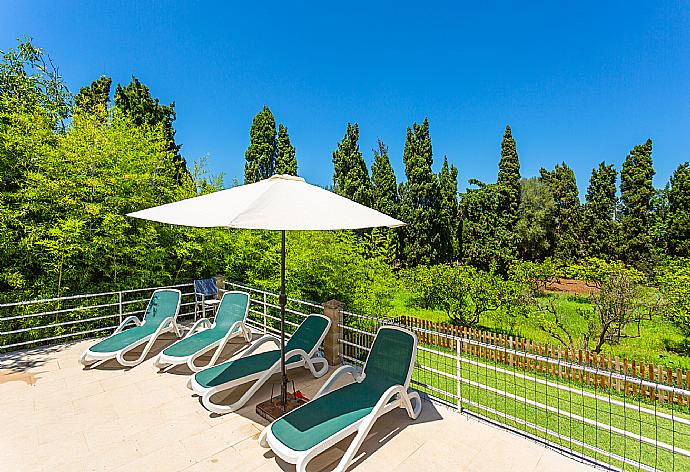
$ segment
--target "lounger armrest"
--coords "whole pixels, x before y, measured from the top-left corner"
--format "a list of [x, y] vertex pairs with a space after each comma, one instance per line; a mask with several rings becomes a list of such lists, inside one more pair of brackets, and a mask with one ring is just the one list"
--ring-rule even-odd
[[364, 379], [366, 374], [357, 367], [350, 365], [343, 365], [334, 371], [326, 382], [322, 386], [319, 390], [312, 398], [315, 399], [330, 392], [337, 379], [349, 373], [358, 384]]
[[212, 323], [211, 322], [208, 318], [201, 318], [201, 319], [194, 323], [190, 330], [189, 331], [185, 336], [186, 337], [184, 338], [189, 337], [195, 333], [203, 327], [204, 324], [206, 328], [207, 328], [211, 327]]
[[118, 327], [113, 334], [117, 334], [121, 332], [125, 327], [128, 323], [133, 323], [137, 326], [141, 326], [142, 324], [138, 317], [137, 317], [133, 315], [128, 317], [124, 320], [122, 322]]
[[244, 357], [248, 356], [252, 354], [262, 345], [268, 342], [273, 342], [279, 347], [281, 342], [274, 336], [266, 334], [253, 343], [251, 347], [243, 352], [240, 357]]

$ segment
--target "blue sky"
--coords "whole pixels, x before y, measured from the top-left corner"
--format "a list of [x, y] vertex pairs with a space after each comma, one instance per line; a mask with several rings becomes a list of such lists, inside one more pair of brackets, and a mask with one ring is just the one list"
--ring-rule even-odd
[[649, 137], [654, 140], [655, 184], [662, 187], [676, 166], [690, 157], [690, 3], [682, 1], [626, 2], [375, 2], [217, 2], [0, 2], [0, 50], [12, 47], [17, 36], [29, 35], [50, 54], [74, 92], [103, 73], [125, 84], [134, 73], [164, 102], [176, 101], [177, 137], [189, 162], [208, 153], [212, 170], [241, 179], [252, 117], [265, 103], [287, 127], [297, 151], [300, 175], [313, 183], [330, 184], [332, 175], [331, 154], [350, 120], [360, 124], [360, 147], [369, 163], [378, 137], [388, 144], [398, 179], [404, 177], [402, 153], [406, 127], [429, 117], [436, 170], [445, 156], [459, 168], [461, 190], [468, 178], [495, 181], [503, 127], [509, 122], [516, 138], [524, 176], [536, 175], [540, 166], [550, 167], [563, 160], [575, 169], [581, 193], [585, 190], [592, 167], [605, 160], [619, 167], [629, 150]]

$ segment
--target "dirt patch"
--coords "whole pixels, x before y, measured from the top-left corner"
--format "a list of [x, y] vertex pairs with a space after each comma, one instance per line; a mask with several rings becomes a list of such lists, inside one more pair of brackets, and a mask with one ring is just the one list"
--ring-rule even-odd
[[29, 385], [35, 385], [39, 377], [32, 373], [24, 372], [14, 372], [10, 370], [0, 370], [0, 384], [15, 381], [22, 381]]
[[598, 288], [581, 280], [562, 278], [546, 281], [545, 286], [546, 291], [582, 295], [588, 295], [599, 292]]

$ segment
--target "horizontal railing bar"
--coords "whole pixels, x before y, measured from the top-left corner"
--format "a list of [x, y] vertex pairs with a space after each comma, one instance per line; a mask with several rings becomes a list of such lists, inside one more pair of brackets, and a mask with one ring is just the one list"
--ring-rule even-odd
[[112, 303], [95, 305], [93, 305], [56, 310], [52, 311], [28, 314], [5, 317], [0, 318], [0, 322], [21, 319], [34, 318], [34, 317], [55, 315], [56, 314], [69, 313], [77, 311], [83, 311], [93, 309], [112, 307], [116, 307], [119, 305], [117, 301]]
[[74, 320], [47, 325], [20, 329], [9, 331], [4, 332], [0, 332], [0, 336], [20, 333], [58, 327], [92, 321], [100, 320], [102, 319], [119, 317], [121, 315], [117, 314], [112, 314], [80, 320]]
[[[225, 284], [229, 284], [235, 287], [238, 287], [246, 290], [253, 291], [257, 293], [268, 295], [274, 297], [279, 297], [279, 293], [271, 292], [251, 287], [246, 286], [235, 282], [226, 281]], [[288, 297], [287, 300], [316, 308], [323, 309], [323, 305], [299, 299]]]
[[24, 301], [5, 303], [0, 303], [0, 308], [10, 307], [34, 304], [80, 299], [92, 297], [97, 297], [129, 293], [151, 290], [161, 289], [176, 288], [194, 285], [190, 283], [184, 283], [186, 284], [181, 284], [158, 287], [153, 287], [137, 289], [132, 289], [117, 291], [106, 292], [91, 294], [83, 294], [60, 297]]
[[42, 342], [60, 339], [98, 332], [105, 331], [117, 328], [117, 326], [109, 326], [111, 327], [106, 327], [85, 331], [73, 333], [69, 333], [61, 335], [51, 337], [32, 340], [6, 345], [0, 346], [0, 349], [6, 349], [23, 346], [31, 344], [36, 344]]
[[457, 395], [452, 393], [447, 392], [438, 388], [424, 383], [414, 379], [411, 379], [411, 383], [412, 383], [436, 392], [445, 396], [453, 398], [457, 398]]
[[535, 382], [539, 384], [565, 391], [593, 399], [613, 404], [617, 406], [630, 409], [639, 412], [677, 422], [690, 426], [690, 419], [688, 419], [649, 409], [629, 403], [624, 402], [605, 396], [601, 396], [584, 390], [572, 388], [562, 384], [547, 381], [534, 376], [530, 376], [498, 367], [467, 359], [461, 358], [459, 362], [470, 364], [478, 367], [482, 367], [492, 371], [503, 373], [510, 376], [514, 376], [530, 382]]

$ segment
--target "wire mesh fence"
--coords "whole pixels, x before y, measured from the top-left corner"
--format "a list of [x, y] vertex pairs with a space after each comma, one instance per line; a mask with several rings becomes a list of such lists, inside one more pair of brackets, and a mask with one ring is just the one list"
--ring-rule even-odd
[[411, 323], [407, 320], [377, 320], [347, 312], [343, 324], [343, 351], [345, 361], [361, 365], [373, 340], [373, 334], [381, 324], [392, 323], [405, 327], [416, 333], [419, 339], [417, 362], [412, 381], [413, 386], [433, 400], [453, 407], [552, 446], [566, 453], [614, 470], [652, 470], [690, 471], [690, 415], [687, 399], [690, 392], [673, 382], [674, 376], [664, 377], [672, 382], [654, 381], [603, 368], [594, 357], [583, 362], [554, 348], [535, 354], [519, 343], [490, 333], [464, 331], [452, 333], [431, 329], [422, 323]]

